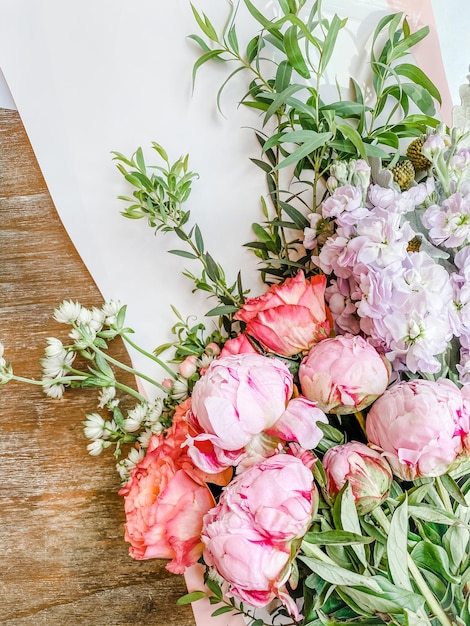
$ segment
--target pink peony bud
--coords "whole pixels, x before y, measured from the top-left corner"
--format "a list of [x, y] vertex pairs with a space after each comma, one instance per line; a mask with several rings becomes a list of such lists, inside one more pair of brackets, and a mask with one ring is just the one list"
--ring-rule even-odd
[[210, 356], [217, 356], [219, 355], [221, 350], [220, 349], [219, 345], [214, 342], [210, 342], [205, 348], [205, 353]]
[[276, 597], [280, 598], [295, 618], [300, 619], [297, 607], [285, 588], [285, 583], [289, 578], [292, 560], [295, 554], [297, 544], [306, 533], [318, 506], [318, 492], [313, 481], [312, 473], [297, 457], [285, 454], [277, 454], [247, 469], [237, 476], [224, 490], [217, 506], [211, 509], [205, 517], [202, 537], [205, 547], [203, 556], [206, 563], [214, 568], [229, 584], [231, 594], [254, 606], [266, 606]]
[[404, 480], [442, 475], [457, 465], [463, 455], [468, 455], [466, 448], [469, 439], [470, 403], [456, 385], [446, 379], [432, 381], [416, 379], [405, 382], [399, 382], [386, 391], [371, 407], [366, 422], [366, 429], [369, 442], [387, 458], [395, 475]]
[[322, 461], [327, 477], [327, 490], [332, 495], [336, 495], [343, 487], [347, 480], [350, 484], [357, 510], [359, 515], [365, 515], [382, 503], [388, 495], [392, 480], [392, 472], [389, 465], [381, 455], [364, 444], [357, 442], [351, 442], [346, 444], [333, 447], [326, 452]]
[[326, 413], [349, 414], [360, 411], [368, 406], [385, 391], [389, 382], [390, 372], [390, 365], [372, 346], [361, 337], [347, 334], [324, 340], [312, 347], [309, 353], [300, 365], [299, 378], [303, 394]]
[[178, 371], [183, 378], [187, 379], [197, 372], [198, 358], [194, 355], [190, 355], [185, 358], [184, 361], [180, 363], [178, 367]]

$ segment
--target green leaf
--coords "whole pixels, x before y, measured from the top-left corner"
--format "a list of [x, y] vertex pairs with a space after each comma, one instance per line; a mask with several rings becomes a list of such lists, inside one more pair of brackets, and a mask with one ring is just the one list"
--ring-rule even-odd
[[220, 278], [220, 273], [219, 269], [217, 265], [208, 252], [204, 256], [205, 264], [205, 268], [207, 273], [209, 277], [212, 281], [217, 282]]
[[322, 51], [319, 69], [319, 73], [324, 73], [333, 53], [339, 32], [347, 23], [347, 19], [342, 20], [335, 14], [332, 19], [322, 47]]
[[425, 115], [431, 116], [435, 114], [435, 106], [433, 101], [428, 91], [419, 85], [415, 85], [411, 83], [402, 84], [403, 91], [417, 106]]
[[393, 581], [397, 586], [411, 591], [412, 589], [407, 567], [408, 557], [407, 543], [408, 529], [408, 504], [406, 498], [403, 503], [395, 510], [390, 525], [390, 529], [387, 541], [387, 551], [389, 570]]
[[203, 591], [195, 591], [184, 595], [176, 600], [176, 604], [180, 606], [183, 605], [189, 604], [203, 598], [207, 597], [207, 594]]
[[225, 614], [229, 612], [232, 612], [236, 610], [234, 607], [228, 606], [222, 606], [211, 613], [211, 617], [215, 617], [219, 615]]
[[[357, 586], [362, 586], [379, 594], [381, 590], [378, 584], [372, 578], [358, 574], [347, 569], [333, 564], [327, 563], [311, 557], [301, 555], [297, 558], [305, 563], [310, 569], [324, 580], [334, 585]], [[307, 578], [306, 585], [310, 586]]]
[[204, 251], [204, 245], [202, 235], [198, 225], [195, 225], [195, 230], [194, 230], [196, 249], [197, 247], [198, 252], [202, 254]]
[[278, 170], [285, 167], [298, 163], [300, 160], [309, 155], [315, 150], [329, 141], [331, 137], [331, 133], [315, 133], [315, 137], [304, 143], [276, 166], [273, 170]]
[[206, 316], [218, 316], [235, 313], [239, 310], [239, 307], [237, 307], [233, 305], [223, 305], [212, 309], [206, 313]]
[[275, 90], [279, 93], [284, 91], [290, 85], [292, 74], [292, 67], [289, 62], [284, 60], [279, 65], [276, 73], [275, 86]]
[[170, 250], [168, 251], [171, 255], [172, 254], [186, 258], [193, 259], [197, 259], [198, 257], [194, 254], [187, 251], [181, 250]]
[[409, 515], [415, 518], [428, 522], [433, 522], [448, 525], [457, 525], [464, 526], [468, 528], [468, 524], [463, 524], [459, 518], [452, 514], [442, 509], [428, 505], [421, 504], [418, 506], [409, 506]]
[[348, 139], [352, 142], [356, 149], [359, 155], [365, 160], [367, 160], [367, 154], [364, 142], [359, 134], [356, 129], [349, 125], [341, 122], [337, 124], [337, 129]]
[[465, 497], [455, 480], [448, 474], [445, 474], [441, 476], [440, 475], [439, 479], [442, 485], [453, 499], [457, 502], [462, 506], [465, 507], [467, 506], [467, 502]]
[[284, 41], [287, 57], [294, 70], [296, 70], [298, 74], [304, 78], [310, 78], [310, 73], [299, 45], [299, 35], [297, 26], [293, 25], [286, 30], [284, 37]]
[[359, 534], [342, 530], [330, 530], [332, 531], [313, 532], [309, 532], [304, 536], [303, 541], [311, 544], [320, 545], [337, 545], [369, 544], [375, 540], [371, 537], [365, 537]]
[[309, 226], [309, 222], [305, 216], [297, 209], [291, 205], [285, 202], [281, 201], [279, 203], [282, 209], [290, 218], [294, 223], [299, 230], [303, 230]]
[[397, 65], [393, 68], [394, 72], [399, 75], [408, 78], [428, 91], [430, 95], [440, 103], [442, 102], [440, 93], [436, 86], [420, 68], [415, 65], [407, 63]]
[[413, 548], [411, 553], [411, 557], [418, 567], [429, 570], [444, 577], [449, 582], [458, 584], [460, 582], [460, 578], [453, 575], [450, 570], [449, 558], [447, 552], [440, 546], [435, 545], [427, 541], [422, 541]]
[[205, 53], [195, 62], [193, 66], [192, 79], [194, 84], [197, 72], [200, 67], [205, 63], [213, 59], [218, 57], [226, 51], [223, 49], [215, 49]]
[[204, 13], [201, 16], [191, 2], [190, 4], [192, 11], [197, 23], [204, 34], [210, 39], [215, 42], [218, 42], [218, 38], [217, 33], [210, 21]]

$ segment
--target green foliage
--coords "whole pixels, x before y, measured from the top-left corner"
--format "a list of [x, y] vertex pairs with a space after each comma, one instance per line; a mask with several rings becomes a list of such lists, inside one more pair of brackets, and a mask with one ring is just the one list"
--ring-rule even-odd
[[[385, 16], [376, 27], [369, 52], [372, 77], [372, 94], [367, 94], [352, 76], [348, 90], [337, 86], [338, 98], [335, 102], [325, 97], [326, 75], [335, 49], [341, 47], [341, 35], [348, 21], [335, 14], [330, 20], [323, 17], [321, 0], [315, 2], [278, 0], [280, 18], [270, 20], [249, 0], [242, 1], [254, 21], [254, 33], [245, 50], [241, 50], [237, 33], [237, 5], [230, 4], [229, 15], [220, 32], [206, 15], [201, 15], [192, 7], [201, 35], [189, 36], [203, 52], [193, 67], [193, 80], [203, 65], [215, 60], [229, 65], [230, 70], [217, 95], [219, 109], [223, 92], [228, 82], [241, 71], [249, 74], [249, 88], [241, 98], [241, 103], [262, 113], [262, 129], [255, 131], [261, 146], [261, 158], [252, 161], [266, 173], [271, 210], [264, 201], [265, 224], [254, 224], [255, 241], [246, 244], [261, 261], [261, 277], [266, 282], [276, 282], [294, 274], [299, 266], [292, 259], [298, 259], [308, 272], [315, 272], [302, 255], [298, 231], [305, 228], [300, 219], [285, 219], [286, 207], [301, 211], [300, 215], [316, 210], [324, 196], [324, 180], [333, 161], [352, 158], [388, 157], [390, 147], [398, 149], [398, 139], [419, 136], [428, 127], [436, 127], [435, 102], [441, 103], [439, 91], [424, 72], [409, 62], [409, 52], [428, 34], [428, 27], [412, 33], [402, 13]], [[292, 177], [285, 191], [278, 174], [284, 171]], [[300, 191], [291, 191], [298, 182]]]

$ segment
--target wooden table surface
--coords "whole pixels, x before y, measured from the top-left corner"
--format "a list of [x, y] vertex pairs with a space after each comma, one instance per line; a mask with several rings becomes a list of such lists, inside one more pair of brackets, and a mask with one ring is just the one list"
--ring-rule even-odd
[[[135, 561], [128, 556], [128, 547], [124, 540], [124, 518], [122, 498], [116, 494], [121, 483], [111, 454], [93, 458], [88, 455], [82, 425], [85, 413], [96, 410], [95, 395], [69, 390], [61, 401], [47, 398], [39, 388], [12, 382], [0, 389], [0, 624], [12, 626], [29, 625], [94, 626], [117, 625], [194, 626], [191, 607], [175, 607], [176, 599], [186, 591], [183, 578], [169, 573], [163, 560]], [[64, 299], [77, 300], [88, 306], [102, 303], [102, 298], [64, 230], [52, 202], [17, 112], [0, 109], [0, 339], [5, 345], [5, 358], [13, 363], [15, 373], [40, 378], [39, 360], [43, 353], [46, 337], [57, 336], [64, 327], [52, 319], [53, 310]], [[125, 359], [125, 350], [118, 346], [118, 354]]]

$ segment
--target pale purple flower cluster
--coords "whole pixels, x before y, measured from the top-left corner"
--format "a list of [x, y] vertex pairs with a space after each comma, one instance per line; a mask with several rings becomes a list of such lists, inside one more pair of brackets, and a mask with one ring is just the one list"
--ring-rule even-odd
[[[389, 359], [395, 371], [405, 369], [412, 372], [439, 373], [443, 364], [439, 358], [446, 350], [453, 336], [460, 334], [464, 307], [454, 306], [454, 300], [459, 297], [467, 302], [467, 277], [463, 274], [455, 277], [429, 253], [433, 246], [422, 244], [423, 237], [411, 223], [407, 216], [435, 196], [434, 180], [429, 178], [405, 192], [372, 184], [368, 187], [365, 201], [361, 201], [363, 189], [347, 184], [336, 188], [322, 206], [322, 218], [335, 219], [335, 234], [327, 239], [314, 261], [331, 278], [326, 296], [338, 333], [361, 333]], [[411, 244], [418, 237], [418, 245]]]

